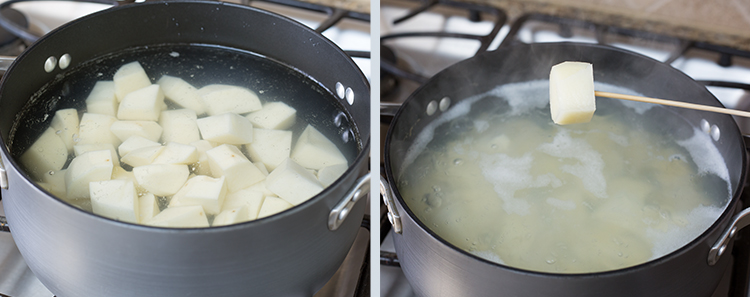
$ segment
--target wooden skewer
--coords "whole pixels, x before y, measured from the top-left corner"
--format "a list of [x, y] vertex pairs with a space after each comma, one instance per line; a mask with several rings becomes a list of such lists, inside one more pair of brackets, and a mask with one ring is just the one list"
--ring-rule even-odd
[[622, 94], [607, 92], [595, 91], [595, 96], [626, 100], [650, 103], [671, 106], [692, 109], [721, 113], [746, 117], [750, 117], [750, 112], [704, 105], [669, 100]]

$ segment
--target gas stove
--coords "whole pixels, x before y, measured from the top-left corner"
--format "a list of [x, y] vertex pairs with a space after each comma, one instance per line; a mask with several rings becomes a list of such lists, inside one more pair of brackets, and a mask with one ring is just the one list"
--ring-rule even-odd
[[[257, 1], [229, 1], [264, 9], [291, 18], [322, 33], [350, 55], [365, 75], [369, 77], [370, 71], [369, 48], [370, 50], [369, 2], [355, 1], [324, 1], [315, 3], [292, 0], [261, 0]], [[370, 244], [369, 215], [366, 215], [352, 247], [341, 266], [328, 283], [316, 293], [315, 297], [337, 297], [370, 296], [369, 250]], [[33, 1], [17, 3], [12, 6], [12, 10], [3, 11], [6, 16], [36, 35], [40, 36], [67, 22], [109, 7], [103, 4], [69, 1], [53, 1], [39, 2]], [[10, 233], [0, 231], [0, 297], [49, 297], [54, 296], [34, 275], [24, 261]], [[9, 33], [0, 30], [0, 56], [18, 56], [31, 42], [22, 40]], [[5, 216], [2, 204], [0, 202], [0, 216]]]
[[[456, 0], [409, 1], [399, 0], [381, 0], [381, 38], [381, 150], [393, 112], [423, 83], [443, 69], [478, 53], [517, 43], [571, 42], [606, 44], [642, 54], [670, 65], [705, 85], [726, 107], [745, 110], [750, 108], [750, 52], [725, 45], [718, 45], [703, 41], [697, 41], [636, 28], [597, 23], [580, 18], [535, 12], [528, 13], [513, 11], [514, 15], [490, 1], [479, 3]], [[380, 297], [410, 297], [415, 295], [400, 268], [393, 242], [385, 206], [381, 202], [381, 234]], [[749, 296], [750, 271], [750, 231], [742, 230], [735, 243], [733, 267], [727, 271], [715, 293], [711, 297], [727, 296], [732, 297]], [[750, 133], [750, 122], [747, 118], [734, 117], [745, 135]], [[742, 199], [744, 205], [750, 205], [750, 196], [745, 190]], [[496, 3], [517, 3], [514, 1], [499, 1]]]

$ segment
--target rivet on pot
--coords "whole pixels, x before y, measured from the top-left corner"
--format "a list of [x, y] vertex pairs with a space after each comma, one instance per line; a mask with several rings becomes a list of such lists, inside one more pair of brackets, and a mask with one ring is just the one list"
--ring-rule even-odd
[[435, 101], [431, 101], [427, 106], [426, 110], [426, 114], [429, 116], [433, 115], [437, 110], [438, 106], [438, 103]]
[[60, 69], [65, 69], [70, 66], [71, 61], [72, 57], [68, 54], [67, 53], [60, 57], [59, 64]]
[[44, 66], [44, 70], [49, 73], [53, 71], [57, 65], [57, 58], [53, 56], [51, 56], [45, 61]]
[[350, 88], [346, 88], [345, 97], [347, 101], [350, 105], [353, 105], [354, 101], [354, 93], [352, 89]]
[[718, 141], [720, 137], [720, 130], [718, 126], [714, 125], [712, 125], [710, 129], [710, 133], [709, 134], [713, 139], [714, 141]]
[[703, 119], [701, 119], [700, 124], [702, 131], [708, 134], [710, 133], [710, 124], [707, 120]]
[[443, 112], [444, 112], [450, 107], [451, 103], [451, 101], [449, 97], [445, 97], [440, 101], [439, 105], [439, 109]]
[[346, 94], [345, 95], [345, 91], [346, 91], [344, 86], [341, 82], [337, 82], [335, 86], [336, 92], [338, 96], [340, 99], [344, 99]]

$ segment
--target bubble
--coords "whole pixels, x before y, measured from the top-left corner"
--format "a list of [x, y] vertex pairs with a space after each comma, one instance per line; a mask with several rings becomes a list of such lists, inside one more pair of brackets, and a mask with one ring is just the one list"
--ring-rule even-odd
[[463, 164], [463, 160], [459, 158], [458, 158], [454, 160], [454, 165], [461, 165]]

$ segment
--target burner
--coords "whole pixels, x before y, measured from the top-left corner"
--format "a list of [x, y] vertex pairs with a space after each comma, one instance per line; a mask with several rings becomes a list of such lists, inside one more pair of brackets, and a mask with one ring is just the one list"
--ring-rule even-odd
[[[26, 45], [19, 37], [0, 26], [0, 55], [11, 56], [17, 56], [26, 49]], [[29, 25], [27, 18], [20, 12], [14, 9], [5, 9], [0, 12], [4, 18], [11, 21], [17, 25], [28, 29]]]

